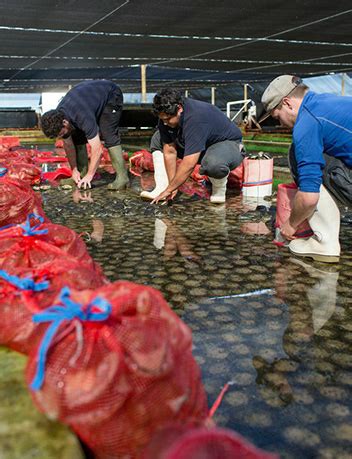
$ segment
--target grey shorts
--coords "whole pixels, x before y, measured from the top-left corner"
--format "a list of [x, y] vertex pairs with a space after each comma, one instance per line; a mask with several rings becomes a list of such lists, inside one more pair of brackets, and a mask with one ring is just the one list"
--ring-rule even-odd
[[226, 177], [230, 171], [238, 167], [243, 162], [244, 152], [242, 141], [235, 141], [227, 140], [212, 145], [207, 149], [201, 161], [200, 173], [218, 179]]
[[[227, 176], [229, 172], [239, 166], [242, 162], [244, 155], [244, 149], [241, 141], [233, 141], [227, 140], [225, 141], [216, 143], [210, 146], [201, 157], [200, 162], [201, 166], [200, 173], [215, 178], [223, 178]], [[163, 150], [159, 129], [151, 137], [150, 148], [151, 152], [159, 150]], [[178, 156], [182, 158], [183, 156], [183, 151], [178, 151]]]

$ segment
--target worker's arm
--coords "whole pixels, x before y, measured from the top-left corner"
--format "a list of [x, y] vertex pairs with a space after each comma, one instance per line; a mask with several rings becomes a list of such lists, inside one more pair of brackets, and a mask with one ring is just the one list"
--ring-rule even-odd
[[177, 169], [176, 173], [166, 189], [151, 202], [156, 203], [160, 200], [166, 199], [168, 197], [184, 183], [191, 174], [198, 161], [201, 151], [193, 154], [185, 156], [181, 162], [181, 163]]
[[170, 144], [164, 144], [163, 149], [164, 161], [165, 167], [167, 174], [169, 183], [171, 182], [174, 177], [176, 173], [177, 165], [177, 154], [176, 145], [172, 143]]
[[63, 139], [63, 143], [65, 152], [70, 166], [72, 170], [72, 177], [75, 182], [78, 183], [80, 179], [81, 179], [80, 174], [77, 168], [77, 156], [76, 149], [71, 136], [70, 137], [64, 138]]
[[87, 140], [91, 147], [91, 153], [89, 165], [87, 174], [77, 183], [79, 188], [83, 187], [84, 189], [91, 187], [91, 181], [92, 181], [99, 164], [102, 153], [102, 147], [100, 138], [98, 133], [94, 138]]
[[315, 210], [316, 207], [319, 200], [319, 193], [298, 191], [296, 195], [294, 200], [293, 205], [289, 219], [283, 224], [281, 228], [281, 232], [282, 236], [288, 240], [292, 240], [295, 238], [294, 235], [298, 227], [303, 221], [311, 216]]

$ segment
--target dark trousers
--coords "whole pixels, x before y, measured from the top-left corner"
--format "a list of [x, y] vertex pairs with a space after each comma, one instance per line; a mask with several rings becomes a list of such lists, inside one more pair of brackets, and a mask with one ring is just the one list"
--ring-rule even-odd
[[[228, 141], [219, 142], [210, 146], [200, 157], [200, 165], [201, 163], [200, 173], [215, 178], [220, 179], [226, 177], [232, 169], [234, 169], [242, 163], [244, 151], [242, 149], [242, 145], [240, 141], [234, 141], [226, 140]], [[163, 147], [160, 136], [160, 132], [157, 130], [152, 137], [150, 144], [150, 148], [152, 152], [158, 150], [163, 150]], [[178, 157], [183, 158], [183, 149], [177, 147]]]
[[[119, 125], [123, 107], [123, 95], [119, 87], [115, 90], [109, 99], [98, 121], [100, 138], [104, 141], [106, 147], [109, 148], [115, 146], [120, 145], [121, 141], [119, 131]], [[75, 145], [83, 145], [87, 143], [87, 139], [83, 131], [79, 130], [75, 130], [72, 134], [72, 139]]]
[[[325, 166], [323, 172], [323, 184], [334, 198], [341, 203], [348, 206], [352, 205], [352, 170], [348, 167], [340, 160], [325, 153], [324, 154]], [[297, 185], [298, 183], [298, 179], [297, 164], [294, 152], [294, 148], [291, 144], [289, 151], [289, 165], [292, 177]]]

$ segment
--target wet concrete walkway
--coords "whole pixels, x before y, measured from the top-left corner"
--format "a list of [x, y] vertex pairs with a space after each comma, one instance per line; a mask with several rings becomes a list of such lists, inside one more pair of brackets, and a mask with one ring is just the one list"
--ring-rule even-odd
[[31, 398], [25, 384], [23, 375], [26, 363], [26, 357], [4, 348], [0, 348], [0, 397], [1, 401], [0, 410], [0, 459], [83, 459], [84, 455], [80, 445], [74, 434], [65, 426], [49, 420], [33, 408]]
[[[135, 176], [131, 191], [117, 193], [108, 191], [104, 185], [87, 192], [53, 189], [42, 192], [46, 214], [56, 223], [63, 224], [83, 234], [91, 254], [103, 267], [110, 280], [129, 280], [158, 288], [193, 331], [195, 355], [202, 369], [203, 379], [211, 405], [225, 383], [231, 381], [231, 386], [215, 416], [215, 421], [221, 426], [231, 427], [264, 449], [277, 452], [284, 458], [352, 458], [352, 356], [351, 278], [352, 274], [352, 226], [341, 226], [342, 257], [339, 265], [331, 266], [292, 258], [286, 248], [279, 249], [272, 242], [273, 209], [267, 201], [256, 211], [257, 202], [243, 202], [241, 196], [230, 196], [225, 205], [213, 206], [206, 200], [181, 194], [172, 206], [154, 206], [139, 199], [141, 180]], [[151, 182], [147, 172], [142, 178], [142, 183]]]

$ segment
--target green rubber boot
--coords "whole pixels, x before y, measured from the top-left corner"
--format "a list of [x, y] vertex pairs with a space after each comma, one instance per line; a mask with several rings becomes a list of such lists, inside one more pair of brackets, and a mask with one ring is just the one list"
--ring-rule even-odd
[[76, 145], [76, 156], [77, 168], [81, 174], [81, 178], [82, 178], [87, 174], [88, 168], [88, 154], [87, 149], [85, 144], [83, 145]]
[[125, 162], [123, 156], [121, 144], [113, 147], [108, 148], [109, 155], [113, 166], [116, 172], [116, 178], [112, 183], [108, 185], [108, 189], [113, 190], [122, 190], [130, 186], [129, 181], [128, 173], [125, 166]]

